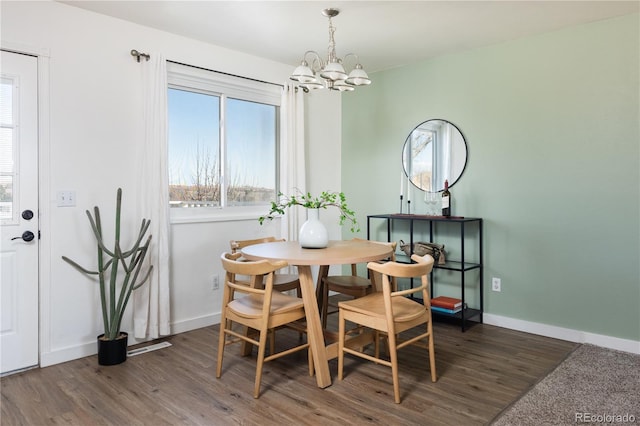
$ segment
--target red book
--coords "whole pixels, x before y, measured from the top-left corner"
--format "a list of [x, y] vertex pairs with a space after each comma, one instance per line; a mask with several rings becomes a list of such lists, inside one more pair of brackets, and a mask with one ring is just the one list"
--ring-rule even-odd
[[454, 310], [462, 307], [462, 303], [461, 299], [443, 296], [440, 296], [435, 298], [431, 299], [431, 305], [448, 309]]

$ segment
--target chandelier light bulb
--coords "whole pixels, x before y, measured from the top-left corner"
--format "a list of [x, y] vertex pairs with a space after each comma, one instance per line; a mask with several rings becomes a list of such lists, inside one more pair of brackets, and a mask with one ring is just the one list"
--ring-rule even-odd
[[345, 81], [348, 84], [355, 86], [367, 85], [371, 84], [371, 81], [366, 73], [360, 64], [357, 64], [355, 68], [351, 72], [348, 77]]
[[346, 80], [347, 76], [343, 66], [337, 62], [332, 62], [327, 64], [321, 72], [320, 75], [322, 78], [332, 80], [330, 81]]
[[310, 82], [298, 85], [304, 89], [310, 90], [314, 90], [321, 89], [325, 88], [325, 85], [323, 83], [319, 82], [315, 81], [317, 82]]
[[335, 82], [331, 88], [331, 90], [335, 90], [343, 92], [346, 91], [354, 91], [355, 87], [352, 85], [347, 84], [344, 80], [339, 80]]

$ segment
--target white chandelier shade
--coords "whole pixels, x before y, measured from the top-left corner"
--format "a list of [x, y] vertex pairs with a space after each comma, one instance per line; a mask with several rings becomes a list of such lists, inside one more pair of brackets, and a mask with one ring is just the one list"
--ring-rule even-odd
[[[308, 90], [327, 88], [332, 90], [343, 91], [352, 91], [358, 86], [371, 85], [371, 81], [360, 63], [358, 56], [352, 53], [345, 55], [344, 59], [338, 58], [335, 51], [335, 42], [334, 37], [335, 27], [333, 26], [331, 18], [338, 15], [339, 9], [323, 9], [322, 14], [329, 18], [329, 42], [327, 59], [323, 60], [317, 52], [312, 50], [306, 51], [300, 64], [293, 72], [290, 79], [298, 82], [303, 89]], [[348, 57], [354, 57], [356, 62], [354, 67], [348, 74], [343, 65]]]

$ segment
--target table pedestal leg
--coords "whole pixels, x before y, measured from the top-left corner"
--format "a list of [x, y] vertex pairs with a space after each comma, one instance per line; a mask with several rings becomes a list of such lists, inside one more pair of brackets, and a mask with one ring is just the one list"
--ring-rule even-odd
[[319, 309], [322, 309], [324, 299], [323, 282], [323, 278], [327, 277], [329, 269], [329, 265], [321, 265], [319, 268], [318, 277], [316, 285], [316, 297], [318, 304]]
[[318, 387], [324, 388], [331, 385], [331, 379], [323, 333], [318, 306], [318, 301], [315, 294], [313, 280], [310, 266], [306, 265], [299, 265], [298, 270], [302, 293], [302, 296], [306, 314], [308, 338], [313, 357], [317, 382]]

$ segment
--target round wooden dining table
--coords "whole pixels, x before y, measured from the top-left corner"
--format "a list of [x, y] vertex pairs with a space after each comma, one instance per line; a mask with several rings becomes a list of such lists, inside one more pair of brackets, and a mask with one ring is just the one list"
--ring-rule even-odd
[[319, 265], [318, 283], [327, 276], [330, 265], [361, 263], [389, 258], [393, 250], [389, 246], [361, 239], [348, 240], [330, 241], [326, 248], [302, 248], [298, 241], [283, 241], [257, 244], [245, 247], [241, 250], [244, 257], [250, 260], [285, 260], [291, 265], [297, 266], [303, 301], [306, 313], [308, 340], [312, 351], [318, 387], [325, 388], [331, 384], [331, 378], [328, 365], [329, 357], [324, 337], [319, 310], [319, 297], [316, 293], [311, 270], [312, 265]]

